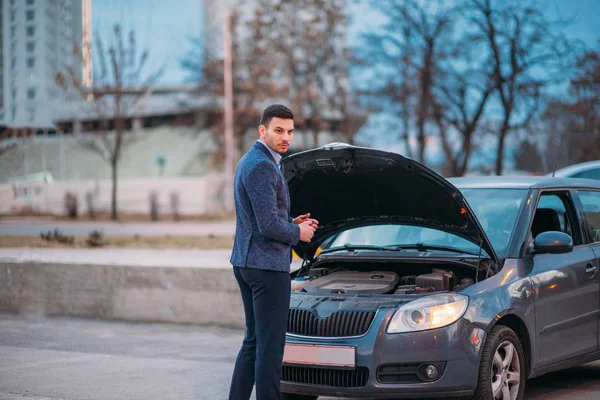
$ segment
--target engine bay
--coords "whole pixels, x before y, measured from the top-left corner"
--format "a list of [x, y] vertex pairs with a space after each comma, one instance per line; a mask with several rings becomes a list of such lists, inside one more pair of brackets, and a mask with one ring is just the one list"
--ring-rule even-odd
[[407, 294], [430, 294], [435, 292], [458, 291], [475, 283], [475, 271], [470, 268], [462, 268], [451, 265], [441, 265], [415, 264], [391, 266], [387, 264], [354, 264], [350, 263], [342, 264], [337, 263], [330, 266], [321, 266], [310, 268], [307, 273], [298, 276], [292, 280], [292, 290], [306, 292], [318, 295], [330, 295]]

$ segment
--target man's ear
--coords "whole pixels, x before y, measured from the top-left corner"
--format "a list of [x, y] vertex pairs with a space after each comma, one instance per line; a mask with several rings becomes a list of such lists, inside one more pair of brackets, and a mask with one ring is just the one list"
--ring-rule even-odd
[[258, 130], [260, 135], [264, 135], [266, 131], [266, 129], [264, 125], [259, 125]]

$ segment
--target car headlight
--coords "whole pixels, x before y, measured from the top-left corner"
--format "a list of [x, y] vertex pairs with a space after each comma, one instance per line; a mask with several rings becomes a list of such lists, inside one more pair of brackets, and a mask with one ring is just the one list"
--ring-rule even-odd
[[443, 327], [452, 324], [462, 317], [466, 310], [468, 305], [468, 297], [460, 294], [440, 294], [426, 297], [410, 302], [400, 307], [395, 313], [388, 324], [387, 333], [397, 333], [421, 331]]

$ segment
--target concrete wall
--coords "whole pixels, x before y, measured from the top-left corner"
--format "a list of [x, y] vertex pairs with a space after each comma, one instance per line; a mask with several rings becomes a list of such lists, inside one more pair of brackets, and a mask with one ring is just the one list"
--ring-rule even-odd
[[240, 328], [244, 327], [244, 314], [238, 287], [231, 268], [141, 267], [135, 266], [81, 265], [3, 262], [0, 266], [0, 312], [24, 315], [70, 316], [133, 321], [207, 324]]
[[[150, 193], [154, 191], [158, 193], [158, 198], [161, 214], [171, 214], [171, 195], [176, 194], [179, 198], [179, 211], [181, 215], [217, 215], [223, 212], [223, 193], [225, 182], [223, 175], [219, 173], [213, 173], [198, 177], [121, 179], [118, 184], [118, 206], [119, 212], [128, 213], [142, 213], [149, 214], [150, 209], [149, 200]], [[99, 211], [109, 211], [111, 202], [111, 180], [107, 179], [97, 180], [57, 181], [50, 184], [39, 182], [0, 185], [0, 214], [10, 214], [25, 208], [44, 213], [65, 215], [64, 200], [65, 193], [70, 192], [74, 193], [78, 198], [80, 215], [87, 212], [86, 193], [92, 193], [93, 197], [94, 208]]]
[[[122, 154], [118, 170], [119, 178], [196, 176], [200, 176], [211, 171], [213, 155], [216, 148], [214, 137], [209, 131], [185, 126], [176, 127], [164, 125], [126, 133], [126, 142], [122, 148]], [[107, 179], [111, 177], [111, 166], [96, 152], [88, 150], [85, 146], [92, 142], [102, 149], [106, 149], [101, 135], [82, 134], [78, 135], [39, 136], [13, 139], [3, 144], [7, 149], [3, 150], [0, 160], [0, 182], [4, 182], [12, 178], [46, 171], [50, 172], [55, 180], [74, 180]], [[156, 163], [159, 156], [165, 157], [166, 162], [163, 169]], [[106, 134], [110, 145], [114, 145], [114, 134]]]

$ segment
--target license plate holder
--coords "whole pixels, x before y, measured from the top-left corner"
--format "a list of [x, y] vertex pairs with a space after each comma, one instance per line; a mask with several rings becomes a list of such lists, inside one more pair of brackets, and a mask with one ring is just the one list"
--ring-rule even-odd
[[346, 368], [356, 368], [356, 348], [352, 346], [333, 346], [305, 344], [294, 344], [286, 343], [284, 351], [283, 363], [289, 365], [307, 365]]

